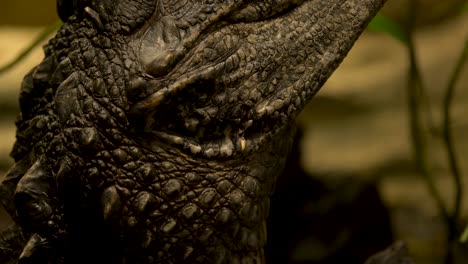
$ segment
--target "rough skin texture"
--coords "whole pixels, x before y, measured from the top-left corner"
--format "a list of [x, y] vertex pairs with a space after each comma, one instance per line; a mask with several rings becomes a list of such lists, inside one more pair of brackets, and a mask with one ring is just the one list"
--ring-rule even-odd
[[364, 264], [415, 264], [409, 256], [407, 247], [405, 243], [401, 241], [397, 241], [392, 245], [385, 250], [374, 255], [369, 258]]
[[21, 113], [17, 122], [17, 140], [12, 152], [16, 164], [7, 174], [0, 188], [1, 201], [22, 231], [10, 234], [18, 239], [2, 239], [0, 246], [13, 252], [5, 259], [25, 263], [265, 263], [263, 248], [266, 242], [265, 220], [269, 210], [269, 198], [274, 190], [275, 179], [282, 169], [294, 135], [294, 119], [342, 60], [368, 22], [383, 4], [383, 0], [274, 0], [256, 1], [102, 0], [58, 0], [58, 12], [64, 23], [56, 36], [44, 47], [45, 59], [24, 78], [20, 98]]

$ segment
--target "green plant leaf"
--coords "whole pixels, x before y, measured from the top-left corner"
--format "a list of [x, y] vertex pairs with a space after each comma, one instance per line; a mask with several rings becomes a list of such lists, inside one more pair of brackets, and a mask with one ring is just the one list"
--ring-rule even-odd
[[460, 243], [464, 243], [468, 242], [468, 224], [460, 237], [459, 241]]
[[0, 75], [6, 72], [12, 68], [25, 59], [26, 56], [28, 55], [45, 40], [50, 37], [51, 34], [59, 29], [62, 24], [62, 23], [59, 19], [58, 21], [44, 29], [30, 44], [11, 61], [8, 63], [4, 65], [0, 65]]
[[398, 23], [387, 17], [379, 13], [374, 18], [370, 23], [368, 28], [373, 31], [386, 33], [387, 34], [406, 45], [407, 47], [409, 44], [409, 38], [408, 36], [403, 29]]

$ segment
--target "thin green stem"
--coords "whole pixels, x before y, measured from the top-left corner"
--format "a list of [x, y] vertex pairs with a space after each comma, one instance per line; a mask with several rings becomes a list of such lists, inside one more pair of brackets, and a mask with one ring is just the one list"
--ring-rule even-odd
[[421, 117], [422, 101], [422, 96], [426, 90], [423, 83], [417, 61], [415, 47], [413, 39], [413, 31], [415, 23], [416, 11], [416, 2], [413, 0], [409, 2], [409, 11], [407, 24], [406, 28], [408, 37], [408, 55], [410, 62], [408, 81], [407, 86], [408, 100], [408, 104], [410, 120], [410, 127], [415, 161], [418, 169], [424, 178], [430, 192], [448, 228], [447, 247], [447, 251], [445, 259], [445, 264], [449, 264], [453, 263], [453, 256], [451, 248], [451, 244], [455, 233], [453, 221], [436, 187], [431, 171], [428, 166], [428, 160], [426, 139], [423, 127], [423, 122]]
[[57, 21], [57, 22], [49, 26], [36, 37], [33, 42], [20, 53], [10, 62], [5, 65], [0, 67], [0, 75], [11, 69], [13, 67], [20, 62], [32, 51], [45, 40], [54, 32], [59, 28], [62, 23], [61, 21]]
[[421, 108], [420, 95], [419, 91], [421, 86], [421, 79], [418, 66], [417, 65], [414, 45], [412, 40], [410, 40], [410, 44], [408, 50], [409, 51], [410, 65], [408, 83], [408, 92], [411, 136], [412, 140], [414, 155], [417, 167], [425, 179], [432, 196], [434, 198], [439, 209], [447, 223], [451, 222], [450, 216], [436, 187], [431, 173], [428, 167], [427, 156], [427, 147], [422, 124], [420, 110]]
[[459, 239], [459, 241], [460, 243], [464, 243], [468, 242], [468, 225], [467, 225], [461, 235]]
[[455, 148], [452, 136], [452, 131], [450, 115], [450, 111], [454, 95], [455, 86], [460, 74], [463, 67], [465, 65], [468, 54], [468, 36], [465, 40], [464, 46], [461, 54], [458, 60], [454, 70], [450, 78], [446, 91], [443, 104], [443, 138], [445, 143], [445, 147], [449, 158], [449, 163], [450, 169], [454, 179], [455, 187], [455, 195], [454, 210], [452, 216], [452, 221], [456, 222], [459, 216], [460, 212], [461, 203], [463, 196], [463, 185], [462, 181], [461, 172], [457, 161]]

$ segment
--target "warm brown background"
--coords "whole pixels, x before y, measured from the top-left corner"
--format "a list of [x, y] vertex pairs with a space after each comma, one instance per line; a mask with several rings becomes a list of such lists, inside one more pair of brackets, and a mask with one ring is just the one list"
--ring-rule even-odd
[[[411, 252], [421, 263], [440, 263], [443, 246], [444, 229], [433, 202], [422, 180], [412, 171], [405, 91], [407, 56], [404, 46], [386, 35], [367, 32], [358, 42], [346, 60], [300, 117], [300, 121], [307, 129], [303, 145], [303, 166], [310, 171], [341, 171], [352, 172], [359, 177], [380, 177], [378, 185], [386, 204], [391, 210], [395, 234], [409, 243]], [[421, 0], [423, 4], [419, 10], [422, 17], [419, 22], [421, 26], [416, 35], [417, 52], [431, 101], [434, 124], [441, 124], [440, 103], [450, 73], [460, 53], [463, 42], [468, 36], [468, 12], [457, 16], [453, 12], [460, 9], [460, 0], [449, 1]], [[55, 1], [51, 0], [2, 0], [0, 12], [0, 66], [9, 61], [38, 35], [45, 25], [49, 25], [58, 19], [55, 13]], [[12, 163], [8, 153], [14, 141], [14, 119], [17, 112], [18, 89], [22, 78], [26, 71], [41, 60], [43, 54], [39, 48], [15, 68], [0, 77], [0, 176]], [[468, 69], [467, 65], [457, 86], [456, 101], [453, 107], [453, 125], [455, 132], [457, 152], [464, 176], [465, 188], [468, 192]], [[453, 186], [447, 170], [446, 156], [439, 140], [433, 140], [430, 145], [431, 167], [437, 177], [436, 182], [446, 202], [450, 202], [453, 196]], [[397, 18], [403, 17], [405, 0], [390, 0], [385, 12]], [[463, 215], [466, 223], [468, 216], [468, 193], [463, 201]]]
[[56, 14], [56, 0], [43, 0], [39, 1], [31, 0], [1, 0], [0, 17], [0, 25], [10, 25], [33, 26], [46, 25], [52, 23], [59, 18]]

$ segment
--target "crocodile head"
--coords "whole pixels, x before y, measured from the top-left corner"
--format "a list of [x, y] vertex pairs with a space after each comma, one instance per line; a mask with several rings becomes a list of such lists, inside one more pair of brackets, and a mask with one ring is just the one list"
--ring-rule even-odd
[[266, 242], [265, 220], [269, 209], [269, 197], [274, 190], [275, 179], [282, 169], [292, 141], [294, 119], [342, 60], [370, 19], [382, 5], [383, 0], [253, 0], [196, 1], [154, 0], [125, 1], [119, 0], [58, 0], [58, 12], [64, 23], [54, 38], [44, 48], [46, 58], [23, 79], [20, 98], [21, 113], [17, 122], [17, 140], [12, 152], [16, 164], [11, 168], [1, 186], [2, 202], [29, 239], [22, 250], [20, 261], [35, 263], [87, 262], [114, 263], [264, 263], [263, 248]]

